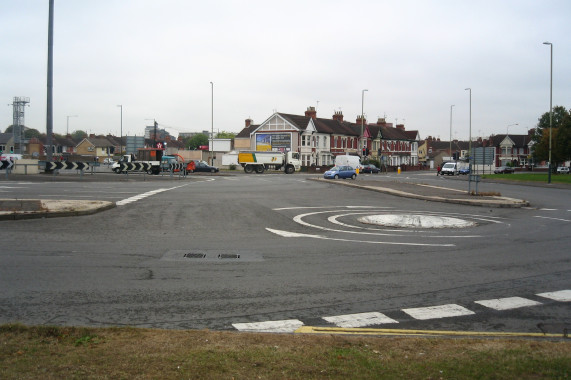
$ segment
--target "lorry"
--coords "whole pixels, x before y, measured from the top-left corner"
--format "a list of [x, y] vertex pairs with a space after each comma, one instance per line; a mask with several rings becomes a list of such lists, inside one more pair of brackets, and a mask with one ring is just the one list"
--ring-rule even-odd
[[238, 164], [244, 168], [245, 173], [251, 173], [255, 171], [256, 173], [260, 174], [269, 169], [278, 170], [282, 170], [288, 175], [300, 170], [301, 166], [300, 156], [298, 152], [260, 151], [253, 151], [251, 152], [240, 152], [238, 155]]
[[149, 174], [159, 174], [161, 171], [161, 165], [164, 149], [148, 148], [141, 148], [137, 150], [137, 155], [131, 154], [123, 155], [117, 162], [113, 163], [112, 168], [113, 171], [118, 174], [123, 172], [134, 171], [145, 171]]

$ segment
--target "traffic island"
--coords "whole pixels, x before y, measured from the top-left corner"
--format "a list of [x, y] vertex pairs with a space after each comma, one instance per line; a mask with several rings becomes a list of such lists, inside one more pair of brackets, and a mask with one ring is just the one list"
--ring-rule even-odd
[[69, 200], [49, 200], [27, 199], [0, 199], [0, 220], [12, 220], [76, 216], [88, 215], [107, 210], [116, 207], [115, 202], [101, 201]]

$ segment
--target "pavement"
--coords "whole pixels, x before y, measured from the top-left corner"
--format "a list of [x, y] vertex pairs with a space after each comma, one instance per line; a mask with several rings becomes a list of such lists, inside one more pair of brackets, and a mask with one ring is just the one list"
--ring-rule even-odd
[[[309, 180], [329, 183], [337, 185], [354, 187], [366, 190], [384, 193], [396, 196], [438, 202], [461, 204], [474, 206], [500, 208], [514, 208], [530, 206], [528, 201], [490, 194], [481, 193], [477, 195], [468, 194], [467, 191], [423, 184], [394, 181], [369, 179], [365, 181], [359, 180], [326, 180], [321, 177], [308, 177]], [[0, 220], [15, 220], [37, 218], [44, 218], [89, 215], [116, 207], [116, 203], [105, 201], [73, 200], [10, 199], [0, 199]], [[72, 176], [65, 176], [68, 180]], [[153, 176], [148, 176], [151, 180]]]

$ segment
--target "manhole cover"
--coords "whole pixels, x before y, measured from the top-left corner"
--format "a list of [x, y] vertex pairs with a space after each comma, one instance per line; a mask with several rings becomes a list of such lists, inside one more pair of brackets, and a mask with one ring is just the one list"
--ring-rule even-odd
[[358, 221], [362, 223], [390, 227], [415, 228], [463, 228], [475, 226], [477, 224], [474, 222], [452, 217], [444, 216], [418, 215], [413, 214], [409, 215], [403, 214], [386, 214], [384, 215], [372, 215], [360, 217]]
[[161, 260], [170, 261], [182, 261], [190, 263], [227, 263], [234, 262], [238, 263], [243, 262], [252, 262], [263, 261], [263, 258], [261, 254], [254, 252], [215, 250], [169, 250], [162, 256]]

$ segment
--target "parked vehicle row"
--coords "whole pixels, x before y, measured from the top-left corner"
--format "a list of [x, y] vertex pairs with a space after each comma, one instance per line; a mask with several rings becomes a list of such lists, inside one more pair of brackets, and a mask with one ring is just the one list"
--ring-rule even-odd
[[494, 171], [494, 174], [510, 174], [514, 173], [514, 168], [507, 166], [499, 166], [501, 167], [497, 167]]
[[570, 168], [568, 167], [558, 167], [557, 169], [557, 173], [560, 174], [569, 174], [570, 172]]

